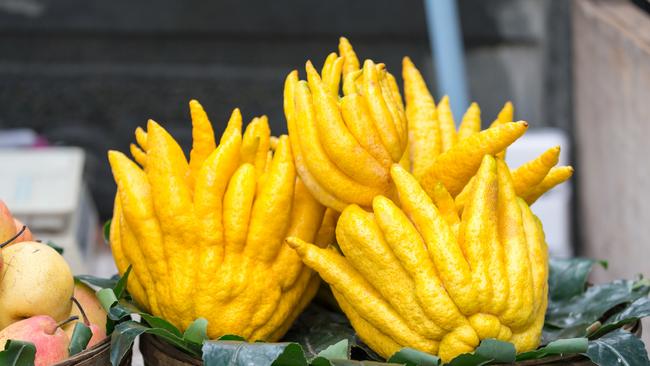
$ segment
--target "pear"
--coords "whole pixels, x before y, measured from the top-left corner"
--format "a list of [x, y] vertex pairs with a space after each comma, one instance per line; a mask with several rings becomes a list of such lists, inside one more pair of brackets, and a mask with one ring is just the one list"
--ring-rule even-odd
[[[101, 305], [95, 294], [94, 290], [88, 286], [82, 283], [75, 283], [73, 301], [75, 305], [72, 307], [71, 316], [77, 316], [85, 325], [89, 327], [92, 333], [92, 336], [86, 348], [90, 348], [101, 341], [106, 338], [106, 330], [107, 314]], [[76, 322], [72, 322], [63, 327], [64, 330], [67, 334], [71, 339]]]
[[8, 242], [16, 235], [17, 231], [11, 214], [4, 202], [0, 199], [0, 271], [2, 271], [3, 264], [2, 247], [4, 247], [3, 243]]
[[33, 343], [36, 348], [35, 362], [33, 366], [49, 366], [57, 363], [69, 357], [68, 348], [69, 338], [53, 318], [49, 316], [41, 315], [31, 317], [12, 324], [1, 331], [0, 332], [0, 350], [4, 349], [7, 340], [19, 340]]
[[48, 315], [56, 321], [61, 321], [69, 316], [72, 306], [71, 298], [74, 290], [74, 280], [69, 266], [59, 253], [47, 245], [36, 242], [23, 242], [18, 245], [9, 246], [3, 249], [5, 265], [0, 276], [0, 330], [18, 321], [37, 315]]

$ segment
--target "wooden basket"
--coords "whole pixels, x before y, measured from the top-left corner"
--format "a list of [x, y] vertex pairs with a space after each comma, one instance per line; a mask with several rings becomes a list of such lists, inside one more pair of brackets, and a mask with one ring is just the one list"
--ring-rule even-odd
[[[52, 366], [110, 366], [111, 364], [110, 360], [111, 342], [110, 337], [108, 337], [93, 347], [63, 361]], [[122, 366], [127, 366], [131, 365], [131, 349], [120, 364]]]
[[203, 366], [203, 361], [186, 354], [173, 346], [161, 340], [156, 336], [144, 333], [140, 337], [140, 350], [142, 354], [145, 366]]
[[[186, 354], [155, 336], [147, 334], [143, 334], [140, 338], [140, 349], [143, 356], [145, 366], [202, 366], [203, 362], [199, 359]], [[548, 357], [543, 359], [518, 362], [510, 365], [523, 366], [597, 366], [587, 358], [581, 355], [573, 355], [569, 356], [562, 356]], [[629, 331], [639, 337], [642, 333], [641, 321], [633, 325]]]

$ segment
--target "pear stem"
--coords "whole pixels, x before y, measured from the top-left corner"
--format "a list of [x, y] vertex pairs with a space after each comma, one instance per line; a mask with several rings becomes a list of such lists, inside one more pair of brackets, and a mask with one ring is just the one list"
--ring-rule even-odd
[[88, 318], [82, 306], [78, 300], [73, 296], [72, 295], [71, 299], [75, 305], [76, 305], [80, 312], [82, 316], [84, 324], [87, 326], [90, 326], [90, 323]]
[[76, 316], [72, 316], [58, 323], [57, 324], [57, 328], [60, 328], [73, 321], [75, 321], [79, 319], [79, 317], [75, 315]]
[[6, 246], [15, 240], [23, 234], [27, 228], [26, 224], [25, 226], [24, 224], [23, 226], [19, 232], [14, 236], [6, 241], [2, 243], [0, 243], [0, 249]]

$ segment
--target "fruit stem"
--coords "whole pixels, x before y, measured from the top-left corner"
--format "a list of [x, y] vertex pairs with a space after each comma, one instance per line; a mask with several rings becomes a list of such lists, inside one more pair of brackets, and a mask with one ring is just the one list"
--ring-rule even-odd
[[75, 321], [79, 319], [79, 317], [75, 315], [76, 316], [72, 316], [58, 323], [57, 324], [57, 328], [60, 328], [73, 321]]
[[19, 232], [14, 236], [6, 241], [2, 243], [0, 243], [0, 249], [4, 247], [12, 242], [22, 235], [27, 228], [26, 224], [25, 226], [24, 224], [23, 226]]
[[82, 315], [83, 321], [86, 326], [90, 326], [90, 323], [88, 318], [83, 308], [78, 300], [73, 296], [72, 295], [71, 299], [77, 307]]

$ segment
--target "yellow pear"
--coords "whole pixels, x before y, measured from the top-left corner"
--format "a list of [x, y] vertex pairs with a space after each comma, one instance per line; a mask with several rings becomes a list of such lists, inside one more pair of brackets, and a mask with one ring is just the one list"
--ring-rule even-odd
[[36, 242], [22, 242], [3, 249], [4, 267], [0, 276], [0, 330], [13, 323], [37, 315], [48, 315], [58, 322], [67, 318], [71, 311], [72, 303], [71, 299], [74, 289], [74, 280], [70, 268], [62, 256], [56, 251], [47, 245]]

